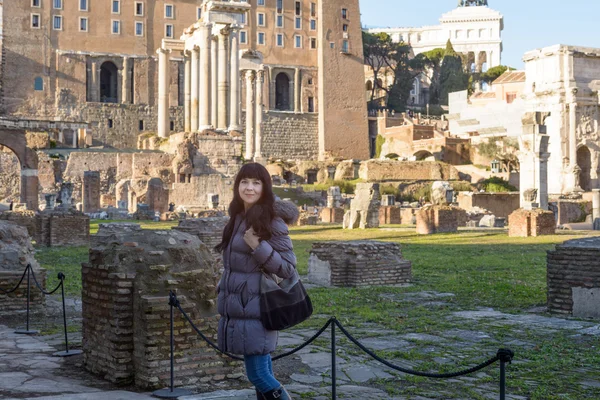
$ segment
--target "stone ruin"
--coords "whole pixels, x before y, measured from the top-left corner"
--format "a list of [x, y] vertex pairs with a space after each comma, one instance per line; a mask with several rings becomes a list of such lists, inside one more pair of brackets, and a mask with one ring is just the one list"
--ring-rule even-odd
[[465, 211], [457, 207], [437, 205], [426, 206], [417, 211], [416, 216], [416, 230], [418, 234], [452, 233], [458, 232], [459, 219], [465, 214]]
[[587, 238], [570, 240], [556, 246], [555, 251], [548, 251], [547, 258], [547, 302], [549, 311], [573, 316], [579, 318], [593, 318], [600, 319], [600, 236]]
[[[82, 264], [83, 341], [84, 365], [90, 371], [101, 375], [109, 381], [121, 384], [132, 383], [144, 388], [159, 388], [169, 385], [169, 291], [175, 291], [183, 309], [205, 335], [215, 342], [218, 323], [216, 307], [216, 287], [219, 276], [212, 253], [196, 236], [179, 231], [142, 230], [138, 224], [101, 224], [98, 234], [93, 238], [89, 254], [89, 262]], [[175, 386], [199, 386], [205, 383], [242, 376], [229, 362], [206, 344], [183, 318], [179, 311], [175, 309], [175, 364], [177, 368]]]
[[448, 181], [436, 181], [432, 183], [431, 192], [431, 203], [434, 205], [447, 205], [453, 203], [454, 190]]
[[351, 203], [350, 210], [345, 213], [343, 225], [344, 229], [354, 229], [379, 228], [379, 218], [380, 198], [379, 183], [359, 183], [356, 185], [355, 196]]
[[213, 248], [221, 242], [223, 231], [230, 217], [222, 217], [214, 217], [180, 220], [178, 226], [172, 228], [172, 229], [190, 234], [197, 237], [200, 241], [206, 245], [216, 259], [218, 260], [217, 265], [222, 268], [221, 254], [213, 249]]
[[[34, 249], [29, 235], [26, 228], [10, 221], [0, 221], [0, 287], [5, 290], [10, 290], [17, 285], [24, 273], [26, 267], [29, 263], [33, 268], [36, 278], [42, 287], [45, 287], [46, 274], [46, 270], [41, 268], [39, 264], [34, 257]], [[10, 294], [0, 293], [0, 301], [2, 305], [2, 311], [25, 310], [26, 305], [27, 283], [25, 279], [18, 290]], [[42, 292], [38, 290], [32, 278], [30, 280], [30, 301], [33, 306], [44, 304], [44, 296]]]
[[547, 235], [552, 235], [555, 233], [556, 225], [556, 221], [553, 212], [540, 209], [535, 209], [529, 210], [521, 208], [510, 214], [508, 219], [509, 233], [509, 237], [523, 237]]
[[320, 213], [320, 218], [322, 222], [327, 223], [343, 223], [344, 214], [344, 210], [341, 206], [342, 198], [340, 188], [337, 186], [333, 186], [328, 188], [327, 195], [327, 207], [323, 208]]
[[395, 196], [391, 195], [383, 195], [382, 198], [381, 206], [379, 210], [379, 221], [380, 225], [391, 224], [401, 224], [401, 207], [397, 206], [395, 200]]
[[310, 253], [308, 265], [308, 280], [313, 283], [325, 286], [354, 287], [377, 285], [392, 285], [409, 283], [411, 279], [411, 262], [402, 258], [400, 246], [396, 243], [390, 243], [374, 241], [334, 241], [330, 242], [314, 242]]

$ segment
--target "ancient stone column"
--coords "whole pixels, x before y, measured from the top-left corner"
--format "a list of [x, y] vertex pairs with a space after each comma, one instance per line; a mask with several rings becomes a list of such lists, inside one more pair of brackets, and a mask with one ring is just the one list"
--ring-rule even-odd
[[594, 230], [600, 230], [600, 189], [593, 189], [592, 204], [593, 211], [592, 215], [593, 227]]
[[212, 36], [211, 59], [211, 120], [210, 124], [216, 128], [218, 120], [218, 89], [217, 85], [218, 79], [218, 69], [219, 65], [218, 54], [218, 36]]
[[254, 153], [253, 150], [254, 123], [255, 111], [254, 107], [255, 101], [255, 90], [254, 86], [255, 78], [255, 71], [251, 70], [246, 70], [246, 75], [246, 140], [245, 159], [248, 160], [252, 159]]
[[273, 75], [273, 71], [272, 67], [268, 66], [268, 71], [269, 93], [269, 109], [273, 111], [276, 107], [276, 83], [275, 78]]
[[261, 160], [262, 156], [261, 152], [262, 132], [263, 104], [263, 96], [264, 70], [258, 70], [256, 74], [256, 116], [255, 143], [254, 160], [258, 162]]
[[158, 114], [157, 118], [158, 132], [158, 136], [162, 138], [168, 137], [169, 129], [169, 52], [171, 51], [161, 48], [157, 50], [159, 62], [158, 75]]
[[229, 131], [241, 131], [240, 122], [240, 110], [241, 106], [240, 101], [240, 82], [239, 59], [239, 26], [235, 25], [231, 26], [230, 35], [230, 54], [231, 58], [230, 65], [230, 78], [231, 82], [230, 91], [230, 108]]
[[153, 178], [148, 182], [147, 193], [147, 203], [150, 211], [155, 212], [162, 214], [168, 211], [169, 196], [169, 192], [164, 187], [163, 181], [159, 178]]
[[301, 79], [300, 68], [295, 68], [294, 85], [294, 112], [296, 113], [300, 113], [301, 111]]
[[227, 129], [228, 115], [228, 96], [229, 88], [228, 63], [228, 49], [227, 43], [229, 39], [229, 29], [223, 28], [218, 36], [219, 45], [218, 54], [219, 59], [218, 64], [219, 64], [218, 77], [218, 102], [217, 129], [225, 131]]
[[20, 201], [20, 202], [27, 204], [27, 210], [38, 211], [39, 202], [38, 191], [39, 180], [38, 175], [38, 169], [21, 169]]
[[121, 75], [122, 75], [121, 96], [121, 103], [125, 104], [129, 104], [131, 102], [130, 97], [130, 91], [128, 90], [130, 86], [130, 81], [131, 77], [129, 75], [130, 70], [129, 67], [129, 57], [123, 57], [123, 63]]
[[93, 102], [98, 102], [99, 100], [99, 86], [100, 84], [98, 78], [98, 71], [99, 69], [96, 60], [92, 60], [91, 63], [91, 75], [90, 100]]
[[190, 51], [184, 51], [184, 132], [191, 132], [191, 64], [192, 64]]
[[86, 213], [97, 212], [100, 208], [100, 171], [84, 171], [82, 200], [83, 206], [82, 212]]
[[200, 55], [198, 46], [194, 46], [191, 53], [191, 92], [190, 113], [191, 119], [190, 128], [193, 133], [198, 130], [199, 90], [199, 59]]
[[199, 126], [198, 130], [212, 129], [213, 127], [211, 123], [211, 109], [215, 107], [211, 102], [211, 47], [212, 41], [210, 35], [212, 25], [207, 23], [208, 24], [201, 24], [201, 32], [200, 59], [201, 63], [200, 74], [200, 93]]

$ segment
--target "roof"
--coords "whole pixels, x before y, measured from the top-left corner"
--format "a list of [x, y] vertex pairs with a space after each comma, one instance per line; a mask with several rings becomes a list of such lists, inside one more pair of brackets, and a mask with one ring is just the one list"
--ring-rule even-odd
[[472, 100], [477, 99], [495, 99], [496, 97], [496, 93], [494, 92], [475, 92], [471, 97], [470, 99]]
[[526, 81], [526, 75], [525, 71], [519, 70], [514, 70], [512, 71], [508, 70], [491, 83], [494, 85], [499, 84], [511, 83], [524, 82]]

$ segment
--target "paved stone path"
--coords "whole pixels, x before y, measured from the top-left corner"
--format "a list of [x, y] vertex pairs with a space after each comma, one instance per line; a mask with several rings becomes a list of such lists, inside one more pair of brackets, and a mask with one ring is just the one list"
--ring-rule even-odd
[[[62, 333], [40, 336], [17, 335], [13, 332], [15, 327], [0, 326], [0, 399], [77, 400], [139, 400], [155, 398], [149, 393], [137, 393], [134, 388], [118, 388], [84, 371], [81, 356], [62, 358], [51, 355], [64, 347]], [[476, 310], [449, 312], [447, 319], [454, 322], [454, 327], [440, 335], [410, 333], [402, 334], [370, 324], [350, 330], [365, 346], [375, 351], [397, 351], [436, 354], [434, 360], [437, 364], [453, 366], [461, 356], [455, 349], [467, 351], [489, 342], [498, 327], [514, 327], [542, 330], [548, 334], [561, 331], [577, 336], [600, 337], [600, 325], [597, 323], [542, 316], [531, 313], [513, 315], [486, 308]], [[434, 391], [417, 382], [408, 387], [401, 387], [397, 380], [406, 376], [371, 359], [342, 337], [338, 329], [337, 399], [387, 399], [400, 400], [469, 399], [468, 395], [459, 395], [453, 386], [468, 388], [483, 398], [498, 399], [497, 383], [490, 369], [485, 369], [474, 374], [447, 380]], [[331, 398], [331, 355], [329, 351], [330, 334], [328, 330], [314, 344], [299, 351], [286, 386], [295, 398], [324, 400]], [[246, 389], [226, 390], [181, 397], [185, 400], [220, 399], [254, 400], [254, 390]], [[297, 329], [280, 335], [279, 349], [283, 351], [292, 349], [313, 335], [315, 330]], [[452, 294], [421, 292], [405, 294], [397, 301], [436, 304], [452, 298]], [[600, 388], [600, 377], [588, 368], [580, 370], [582, 387]], [[536, 345], [523, 338], [504, 342], [517, 351], [532, 348]], [[419, 362], [389, 360], [405, 367], [420, 369]], [[76, 333], [71, 333], [69, 342], [80, 347], [81, 337]], [[523, 400], [527, 398], [508, 394], [506, 399]], [[489, 355], [484, 354], [474, 361], [484, 361]], [[394, 295], [383, 295], [388, 300], [394, 300]], [[247, 382], [241, 385], [249, 387]]]

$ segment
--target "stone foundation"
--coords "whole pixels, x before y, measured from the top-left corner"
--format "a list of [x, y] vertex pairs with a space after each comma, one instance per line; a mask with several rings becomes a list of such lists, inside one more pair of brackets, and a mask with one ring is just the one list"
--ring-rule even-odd
[[57, 209], [41, 212], [35, 217], [36, 223], [36, 231], [35, 240], [38, 245], [49, 247], [62, 246], [85, 246], [89, 245], [90, 217], [73, 209], [69, 210], [63, 210]]
[[329, 286], [354, 287], [376, 285], [391, 285], [408, 283], [411, 279], [411, 262], [402, 258], [401, 250], [399, 244], [373, 241], [358, 241], [342, 242], [337, 241], [333, 242], [314, 242], [309, 257], [308, 279], [313, 283]]
[[600, 237], [570, 240], [556, 246], [555, 251], [548, 251], [547, 258], [547, 282], [548, 286], [547, 301], [549, 311], [570, 315], [580, 318], [593, 318], [600, 319]]
[[382, 206], [379, 210], [379, 225], [390, 224], [401, 224], [401, 217], [400, 208], [395, 206]]
[[[150, 389], [166, 387], [169, 383], [169, 317], [168, 294], [170, 290], [176, 291], [182, 307], [202, 332], [212, 340], [216, 340], [218, 317], [216, 310], [216, 286], [219, 275], [209, 249], [196, 237], [180, 231], [143, 230], [136, 224], [102, 224], [98, 233], [93, 239], [88, 263], [82, 264], [83, 341], [84, 365], [90, 371], [101, 375], [109, 381], [121, 384], [134, 382], [137, 386]], [[228, 361], [206, 345], [176, 309], [175, 314], [175, 386], [198, 386], [203, 383], [239, 376], [239, 364], [232, 368]]]
[[547, 235], [551, 235], [555, 233], [556, 221], [552, 212], [539, 209], [530, 210], [520, 209], [510, 214], [508, 219], [509, 229], [509, 237], [523, 237]]
[[416, 214], [418, 210], [419, 209], [413, 208], [402, 208], [401, 207], [400, 212], [401, 223], [407, 225], [416, 223]]
[[421, 209], [416, 213], [417, 225], [416, 230], [418, 234], [451, 233], [457, 232], [459, 220], [464, 211], [456, 207], [448, 206], [429, 206]]
[[[215, 251], [213, 248], [221, 242], [223, 231], [230, 217], [209, 217], [207, 218], [187, 219], [179, 221], [179, 225], [177, 227], [173, 227], [172, 229], [190, 234], [199, 238], [200, 241], [205, 244], [212, 253], [216, 257], [221, 261], [221, 254]], [[223, 266], [219, 261], [219, 267]]]
[[483, 209], [488, 211], [497, 217], [501, 218], [505, 218], [520, 207], [520, 195], [518, 192], [498, 193], [485, 193], [459, 192], [457, 198], [459, 207], [467, 211], [471, 212], [478, 209]]
[[328, 223], [343, 223], [344, 213], [344, 209], [340, 208], [330, 207], [326, 207], [321, 210], [320, 214], [321, 222]]

